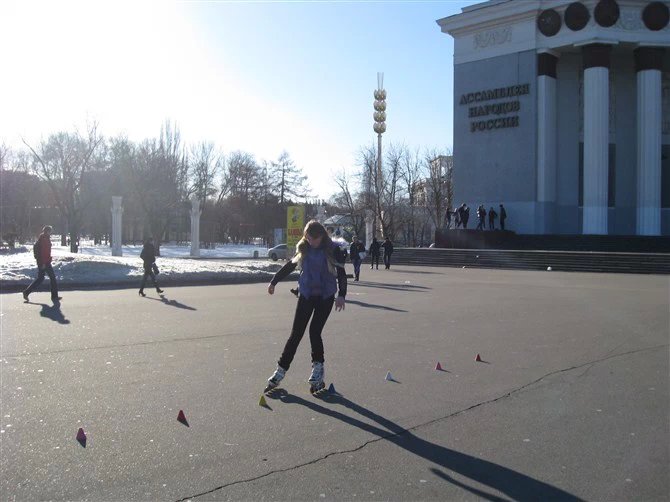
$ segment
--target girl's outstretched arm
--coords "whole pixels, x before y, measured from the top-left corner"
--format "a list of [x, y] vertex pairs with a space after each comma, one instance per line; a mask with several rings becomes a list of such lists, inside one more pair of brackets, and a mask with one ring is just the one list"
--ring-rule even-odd
[[273, 287], [274, 286], [285, 278], [293, 272], [297, 268], [297, 264], [292, 261], [288, 261], [273, 277], [270, 283]]

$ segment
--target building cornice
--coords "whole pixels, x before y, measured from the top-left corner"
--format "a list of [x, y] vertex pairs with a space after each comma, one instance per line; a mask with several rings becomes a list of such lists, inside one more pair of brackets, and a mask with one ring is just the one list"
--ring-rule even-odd
[[[566, 50], [575, 51], [577, 46], [596, 39], [604, 43], [615, 44], [619, 43], [666, 47], [669, 43], [670, 26], [660, 31], [652, 31], [646, 28], [642, 22], [640, 13], [647, 0], [616, 0], [622, 12], [615, 26], [607, 27], [599, 26], [592, 15], [587, 25], [581, 30], [573, 31], [563, 24], [556, 36], [544, 36], [537, 27], [537, 19], [540, 13], [547, 9], [554, 9], [563, 17], [566, 8], [573, 0], [491, 0], [465, 8], [461, 13], [436, 21], [443, 33], [447, 33], [454, 37], [454, 63], [459, 64], [530, 50], [541, 51], [552, 50], [560, 53]], [[599, 0], [581, 0], [592, 14]]]

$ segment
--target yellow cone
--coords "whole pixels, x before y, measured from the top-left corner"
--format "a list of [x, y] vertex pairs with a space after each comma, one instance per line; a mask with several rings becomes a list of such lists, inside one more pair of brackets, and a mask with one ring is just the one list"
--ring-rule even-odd
[[259, 406], [267, 407], [267, 404], [264, 395], [261, 395], [259, 402]]

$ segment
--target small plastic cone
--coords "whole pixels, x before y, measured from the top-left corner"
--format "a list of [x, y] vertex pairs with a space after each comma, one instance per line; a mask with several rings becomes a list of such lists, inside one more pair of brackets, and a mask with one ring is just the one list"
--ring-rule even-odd
[[267, 407], [267, 403], [264, 396], [262, 394], [259, 401], [259, 406]]
[[79, 428], [78, 432], [76, 437], [77, 441], [81, 442], [85, 442], [87, 438], [83, 428]]
[[180, 410], [178, 414], [177, 420], [180, 422], [185, 423], [187, 422], [185, 415], [183, 411], [184, 410]]
[[436, 371], [440, 371], [444, 369], [442, 367], [440, 363], [441, 362], [437, 362], [435, 369]]
[[389, 381], [393, 381], [394, 380], [389, 370], [386, 375], [385, 380]]
[[328, 392], [335, 395], [336, 391], [333, 383], [331, 383], [328, 389]]
[[475, 360], [478, 362], [481, 362], [482, 360], [479, 354], [478, 353]]

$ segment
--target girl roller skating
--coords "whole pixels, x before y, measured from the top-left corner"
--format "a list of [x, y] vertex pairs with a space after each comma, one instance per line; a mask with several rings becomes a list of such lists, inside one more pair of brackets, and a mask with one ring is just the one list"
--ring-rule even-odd
[[301, 270], [299, 280], [299, 295], [291, 333], [278, 362], [278, 367], [269, 379], [265, 393], [278, 386], [288, 370], [309, 322], [312, 318], [309, 329], [312, 363], [312, 371], [308, 381], [312, 393], [318, 392], [325, 388], [324, 377], [324, 350], [321, 334], [335, 302], [336, 311], [344, 310], [347, 285], [347, 280], [340, 248], [332, 241], [323, 225], [315, 220], [311, 220], [305, 227], [302, 238], [296, 246], [296, 256], [277, 272], [268, 286], [268, 294], [273, 295], [276, 284], [286, 277], [299, 266]]

